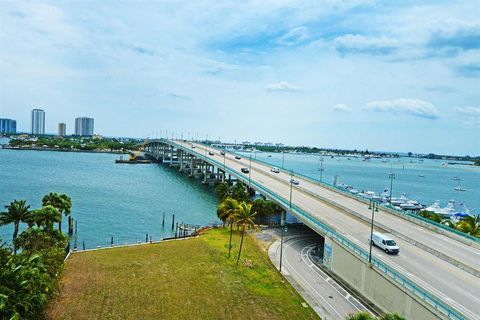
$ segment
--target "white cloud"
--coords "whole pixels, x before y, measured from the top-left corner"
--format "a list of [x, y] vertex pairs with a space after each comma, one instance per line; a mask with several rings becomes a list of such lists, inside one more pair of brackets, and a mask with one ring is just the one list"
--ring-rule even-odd
[[299, 91], [301, 88], [295, 85], [288, 83], [289, 82], [279, 81], [281, 82], [272, 83], [267, 86], [266, 89], [270, 91], [281, 91], [290, 92]]
[[354, 34], [348, 34], [335, 38], [333, 41], [337, 51], [343, 55], [349, 53], [361, 53], [377, 55], [381, 55], [390, 53], [400, 46], [400, 41], [386, 37], [371, 37], [362, 35]]
[[334, 111], [343, 112], [349, 113], [353, 111], [353, 110], [350, 106], [343, 104], [336, 104], [333, 108]]
[[439, 117], [439, 114], [437, 109], [431, 102], [418, 99], [399, 98], [401, 99], [392, 100], [374, 101], [367, 103], [367, 109], [379, 112], [386, 112], [396, 114], [406, 114], [418, 117], [430, 119], [435, 119]]
[[457, 107], [453, 109], [463, 116], [467, 116], [467, 118], [464, 122], [465, 125], [469, 127], [480, 128], [480, 107], [466, 106], [468, 107]]
[[290, 30], [285, 34], [278, 39], [277, 42], [282, 45], [285, 45], [290, 46], [300, 44], [304, 42], [310, 38], [309, 32], [307, 28], [302, 26], [300, 27], [296, 27]]

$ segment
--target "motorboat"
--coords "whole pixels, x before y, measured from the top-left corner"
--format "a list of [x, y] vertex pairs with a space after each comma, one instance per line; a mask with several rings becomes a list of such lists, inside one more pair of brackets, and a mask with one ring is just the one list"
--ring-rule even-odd
[[452, 180], [456, 180], [457, 181], [461, 180], [458, 176], [454, 176], [452, 179]]
[[453, 189], [456, 191], [466, 191], [466, 189], [464, 189], [464, 188], [460, 186], [457, 186]]
[[422, 174], [417, 175], [422, 178], [426, 177]]

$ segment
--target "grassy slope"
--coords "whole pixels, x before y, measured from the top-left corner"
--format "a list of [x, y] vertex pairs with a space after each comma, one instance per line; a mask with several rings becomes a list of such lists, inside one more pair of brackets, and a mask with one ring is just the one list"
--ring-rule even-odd
[[[288, 283], [284, 281], [271, 264], [266, 253], [249, 237], [245, 237], [243, 257], [253, 261], [253, 268], [243, 266], [235, 267], [235, 256], [239, 247], [234, 247], [232, 258], [227, 260], [228, 230], [218, 229], [211, 231], [196, 239], [133, 247], [104, 250], [73, 254], [69, 259], [62, 277], [60, 295], [50, 306], [47, 312], [47, 319], [318, 319], [313, 309], [301, 307], [302, 299]], [[234, 243], [239, 243], [239, 237], [237, 233], [234, 237]]]

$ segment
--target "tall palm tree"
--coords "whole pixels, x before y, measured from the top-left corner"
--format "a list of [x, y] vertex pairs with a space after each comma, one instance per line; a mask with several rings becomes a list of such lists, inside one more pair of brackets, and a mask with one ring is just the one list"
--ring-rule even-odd
[[470, 234], [470, 235], [480, 237], [480, 216], [466, 216], [460, 221], [456, 224], [457, 229], [463, 232]]
[[220, 204], [219, 208], [220, 214], [219, 218], [228, 223], [230, 227], [229, 246], [228, 256], [230, 259], [232, 245], [232, 241], [233, 225], [235, 221], [236, 216], [239, 205], [238, 201], [229, 197], [228, 197]]
[[62, 221], [62, 215], [68, 216], [71, 212], [71, 198], [64, 194], [60, 194], [51, 192], [50, 193], [44, 196], [42, 200], [42, 205], [45, 206], [50, 205], [57, 209], [59, 211], [60, 215], [60, 220], [58, 221], [59, 225], [59, 231], [61, 231]]
[[12, 223], [14, 224], [13, 240], [12, 241], [14, 249], [14, 253], [16, 253], [17, 248], [15, 244], [15, 240], [18, 234], [19, 224], [20, 222], [28, 220], [30, 213], [29, 208], [31, 206], [27, 205], [25, 200], [15, 200], [5, 207], [8, 211], [0, 213], [0, 226], [5, 225]]
[[239, 205], [238, 209], [236, 211], [236, 221], [237, 225], [241, 226], [242, 230], [241, 235], [241, 241], [238, 255], [236, 264], [238, 266], [240, 258], [243, 245], [245, 230], [249, 228], [254, 227], [254, 218], [256, 214], [256, 212], [252, 212], [251, 207], [252, 209], [252, 205], [245, 202], [241, 202]]
[[228, 183], [224, 182], [220, 184], [215, 188], [215, 191], [219, 199], [222, 201], [224, 200], [231, 195], [232, 189], [230, 185]]

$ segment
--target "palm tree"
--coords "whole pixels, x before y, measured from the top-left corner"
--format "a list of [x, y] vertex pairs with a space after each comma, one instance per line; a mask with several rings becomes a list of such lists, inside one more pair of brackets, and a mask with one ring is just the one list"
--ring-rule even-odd
[[230, 226], [229, 246], [228, 257], [230, 258], [231, 253], [232, 241], [233, 225], [235, 221], [236, 216], [239, 205], [238, 201], [229, 197], [228, 197], [220, 204], [219, 209], [220, 214], [219, 217], [222, 221], [226, 221]]
[[229, 197], [232, 191], [232, 189], [230, 185], [228, 183], [224, 182], [223, 182], [216, 187], [215, 191], [219, 199], [222, 201]]
[[19, 226], [19, 223], [27, 220], [30, 214], [29, 210], [30, 206], [26, 204], [26, 200], [15, 200], [5, 207], [8, 211], [0, 213], [0, 226], [5, 225], [12, 223], [14, 224], [13, 240], [12, 241], [14, 248], [14, 253], [16, 253], [17, 248], [15, 244], [15, 239], [17, 238]]
[[240, 258], [243, 245], [243, 242], [245, 231], [248, 228], [254, 227], [254, 218], [256, 214], [256, 212], [252, 212], [251, 207], [252, 209], [252, 205], [245, 202], [241, 202], [239, 205], [238, 209], [236, 211], [236, 224], [242, 227], [241, 237], [241, 241], [238, 255], [236, 264], [238, 266]]
[[47, 205], [38, 210], [35, 211], [35, 223], [39, 226], [43, 226], [45, 231], [48, 232], [52, 231], [54, 223], [62, 221], [61, 220], [61, 215], [58, 209], [54, 207], [51, 205]]
[[44, 196], [42, 200], [42, 205], [45, 206], [50, 205], [57, 209], [59, 211], [60, 215], [60, 220], [58, 221], [59, 225], [59, 231], [61, 231], [62, 219], [62, 215], [63, 213], [66, 217], [67, 216], [71, 213], [71, 198], [64, 194], [60, 194], [51, 192], [50, 193]]
[[461, 231], [469, 234], [473, 236], [480, 237], [480, 216], [466, 216], [460, 221], [456, 224], [457, 229]]

